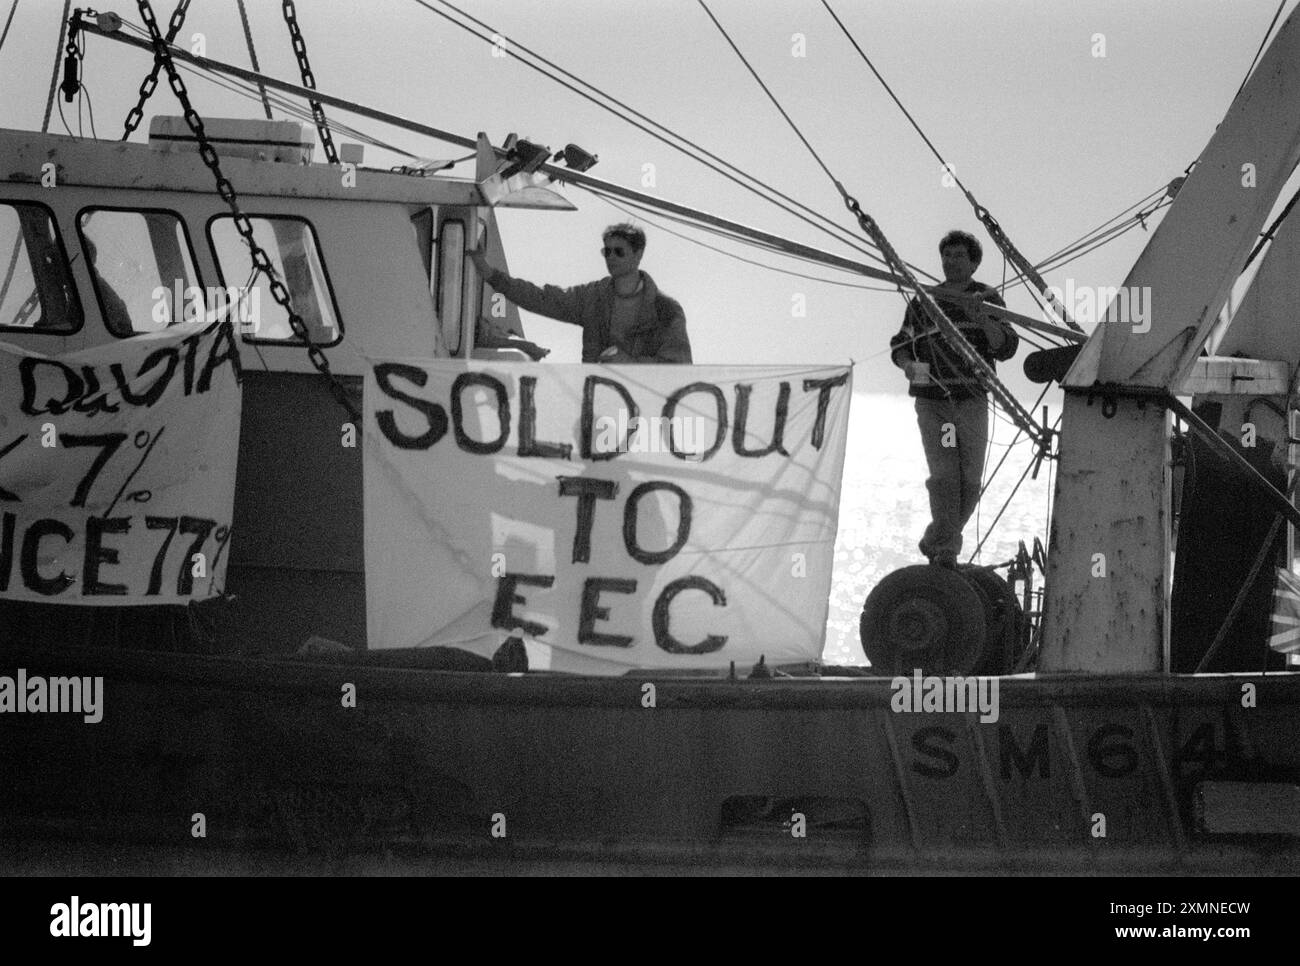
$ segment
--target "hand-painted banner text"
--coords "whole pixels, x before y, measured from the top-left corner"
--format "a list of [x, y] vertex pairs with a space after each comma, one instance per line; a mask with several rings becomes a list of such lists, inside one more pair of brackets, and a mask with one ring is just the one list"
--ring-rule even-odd
[[851, 385], [848, 368], [523, 365], [414, 360], [372, 362], [366, 374], [365, 505], [368, 626], [370, 647], [458, 646], [489, 656], [511, 632], [525, 637], [533, 660], [555, 669], [617, 674], [632, 667], [714, 667], [816, 659], [820, 654], [826, 617]]
[[240, 402], [238, 353], [228, 321], [206, 324], [201, 320], [60, 357], [40, 356], [0, 343], [0, 598], [85, 605], [181, 604], [209, 596], [222, 586], [232, 513]]

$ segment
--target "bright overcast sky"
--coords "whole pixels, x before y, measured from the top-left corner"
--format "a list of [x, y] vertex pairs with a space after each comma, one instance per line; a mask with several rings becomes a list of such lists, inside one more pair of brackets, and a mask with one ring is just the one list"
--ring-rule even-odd
[[[1181, 174], [1207, 142], [1237, 89], [1277, 7], [1277, 0], [857, 0], [832, 0], [832, 6], [947, 160], [1032, 262], [1040, 260]], [[512, 130], [557, 149], [572, 140], [601, 157], [593, 175], [637, 188], [653, 165], [653, 193], [847, 255], [849, 250], [506, 56], [413, 1], [298, 0], [299, 18], [319, 88], [468, 136], [483, 129], [498, 143]], [[458, 5], [502, 33], [852, 229], [834, 188], [748, 74], [696, 0], [462, 0]], [[972, 229], [987, 245], [981, 280], [1000, 282], [1004, 265], [958, 189], [943, 185], [939, 166], [817, 0], [708, 0], [710, 7], [836, 175], [873, 215], [905, 258], [937, 275], [937, 240], [949, 227]], [[856, 389], [901, 392], [906, 386], [884, 351], [903, 310], [898, 294], [869, 292], [773, 273], [672, 237], [647, 218], [649, 245], [642, 267], [685, 306], [697, 362], [809, 363], [857, 360]], [[592, 196], [570, 187], [578, 213], [503, 212], [501, 217], [512, 273], [534, 281], [572, 284], [601, 276], [600, 229], [623, 216]], [[0, 55], [0, 126], [39, 128], [63, 4], [56, 0], [20, 0], [12, 31]], [[100, 136], [116, 138], [149, 62], [147, 54], [90, 37], [85, 74]], [[248, 65], [235, 0], [195, 0], [181, 36], [188, 44], [201, 32], [208, 57]], [[1119, 285], [1149, 236], [1138, 230], [1046, 277], [1056, 285]], [[281, 79], [299, 80], [278, 2], [247, 0], [262, 70]], [[578, 329], [525, 316], [529, 337], [553, 347], [555, 361], [578, 361]], [[195, 105], [205, 115], [260, 116], [260, 107], [195, 80]], [[361, 128], [427, 157], [455, 157], [463, 151], [350, 117]], [[758, 261], [846, 282], [852, 278], [672, 227]], [[147, 112], [178, 113], [164, 82]], [[394, 159], [368, 148], [367, 163], [388, 165]], [[1014, 293], [1011, 307], [1033, 311], [1024, 293]], [[134, 2], [115, 9], [139, 23]], [[158, 3], [164, 26], [171, 7]], [[50, 130], [63, 131], [56, 111]]]

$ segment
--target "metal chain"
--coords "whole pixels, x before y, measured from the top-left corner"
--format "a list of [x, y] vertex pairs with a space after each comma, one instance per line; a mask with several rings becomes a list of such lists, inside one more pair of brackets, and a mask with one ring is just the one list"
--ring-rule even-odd
[[982, 387], [989, 391], [1010, 417], [1042, 450], [1050, 438], [1049, 433], [1037, 424], [1032, 417], [998, 379], [994, 370], [966, 339], [910, 271], [873, 218], [862, 210], [860, 204], [836, 181], [847, 208], [854, 215], [862, 229], [878, 247], [894, 273], [905, 281], [908, 287], [913, 290], [924, 311], [935, 323], [951, 347], [969, 367]]
[[[293, 50], [300, 70], [303, 86], [312, 90], [316, 89], [315, 79], [309, 64], [305, 42], [299, 29], [293, 0], [283, 0], [282, 12], [290, 34]], [[335, 165], [339, 164], [339, 160], [322, 104], [312, 98], [309, 102], [325, 156], [328, 162]]]
[[307, 348], [308, 358], [319, 373], [326, 377], [329, 390], [335, 399], [348, 413], [358, 428], [362, 425], [361, 416], [345, 389], [332, 372], [323, 351], [311, 338], [301, 317], [293, 308], [289, 291], [277, 274], [268, 256], [255, 240], [251, 222], [239, 207], [234, 187], [221, 170], [217, 153], [206, 136], [203, 121], [191, 105], [187, 91], [156, 22], [149, 0], [138, 0], [138, 7], [149, 32], [155, 55], [167, 74], [170, 85], [183, 109], [185, 119], [198, 142], [200, 156], [214, 176], [218, 193], [231, 210], [237, 230], [248, 245], [255, 271], [265, 274], [269, 290], [276, 303], [286, 311], [291, 329]]
[[[161, 64], [160, 59], [156, 56], [150, 72], [140, 86], [138, 103], [131, 109], [126, 119], [121, 140], [125, 141], [130, 137], [142, 119], [144, 106], [156, 88]], [[170, 19], [166, 39], [168, 45], [172, 44], [182, 26], [191, 0], [180, 0]]]
[[1074, 331], [1083, 332], [1079, 324], [1074, 321], [1065, 308], [1051, 293], [1045, 281], [1033, 265], [1022, 255], [1002, 229], [1000, 225], [987, 209], [978, 203], [970, 192], [966, 191], [966, 197], [972, 205], [977, 219], [981, 221], [991, 238], [1007, 259], [1013, 263], [1024, 277], [1029, 280], [1058, 314], [1067, 326]]

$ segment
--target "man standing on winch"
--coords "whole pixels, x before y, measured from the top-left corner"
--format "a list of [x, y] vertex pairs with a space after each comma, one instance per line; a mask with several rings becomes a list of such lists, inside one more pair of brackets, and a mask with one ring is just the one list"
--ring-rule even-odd
[[[918, 299], [912, 299], [899, 332], [890, 340], [892, 360], [907, 374], [929, 470], [928, 488], [931, 518], [918, 547], [931, 564], [953, 568], [962, 545], [962, 531], [979, 501], [990, 421], [985, 389], [977, 376], [924, 313]], [[945, 281], [931, 290], [936, 302], [975, 350], [990, 366], [1015, 355], [1019, 339], [1009, 323], [987, 316], [970, 299], [1006, 306], [994, 288], [972, 279], [982, 259], [982, 245], [970, 233], [954, 230], [945, 235], [939, 245]], [[957, 301], [944, 295], [963, 296]]]
[[692, 363], [692, 357], [684, 313], [679, 303], [660, 292], [651, 277], [638, 269], [647, 243], [644, 231], [626, 222], [605, 229], [601, 251], [609, 277], [565, 289], [554, 285], [539, 286], [513, 277], [489, 265], [483, 247], [468, 253], [482, 277], [490, 286], [520, 308], [583, 327], [582, 358], [583, 363]]

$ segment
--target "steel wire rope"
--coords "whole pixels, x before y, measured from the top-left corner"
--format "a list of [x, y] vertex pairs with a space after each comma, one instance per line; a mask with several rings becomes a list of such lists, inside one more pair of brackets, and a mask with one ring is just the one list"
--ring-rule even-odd
[[[1035, 270], [1041, 273], [1061, 268], [1112, 241], [1136, 227], [1145, 226], [1145, 220], [1173, 202], [1164, 200], [1150, 208], [1139, 212], [1126, 221], [1103, 230], [1086, 234], [1035, 265]], [[1006, 291], [1025, 284], [1030, 280], [1023, 273], [1017, 272], [1007, 284]], [[1036, 287], [1030, 286], [1036, 293]]]
[[[725, 29], [709, 9], [705, 0], [697, 0], [737, 56], [830, 179], [847, 207], [855, 214], [863, 231], [870, 235], [887, 258], [891, 260], [890, 268], [896, 274], [902, 274], [921, 302], [927, 313], [933, 308], [938, 312], [937, 324], [947, 336], [956, 338], [955, 351], [974, 371], [985, 390], [993, 393], [1014, 414], [1023, 420], [1036, 438], [1042, 430], [1033, 422], [1033, 417], [1022, 409], [1019, 404], [975, 350], [961, 335], [934, 302], [933, 297], [914, 278], [910, 278], [906, 264], [894, 249], [876, 222], [862, 210], [860, 204], [835, 177], [736, 45]], [[1008, 241], [1008, 247], [998, 246], [1010, 257], [1020, 257]], [[984, 225], [993, 235], [992, 219], [990, 215]]]
[[[176, 66], [193, 76], [251, 100], [261, 100], [257, 85], [237, 78], [226, 77], [200, 65], [177, 61]], [[418, 155], [382, 140], [359, 129], [336, 121], [331, 121], [331, 127], [340, 130], [345, 134], [371, 145], [413, 159], [419, 159]], [[304, 121], [313, 122], [313, 116], [310, 110], [294, 102], [290, 98], [268, 91], [268, 99], [275, 107]], [[123, 18], [123, 27], [136, 32], [147, 39], [149, 35], [143, 28]]]
[[[234, 93], [253, 99], [261, 99], [260, 84], [255, 94], [253, 83], [222, 77], [200, 66], [179, 62], [177, 66], [196, 76]], [[786, 251], [774, 245], [769, 245], [690, 220], [662, 213], [656, 214], [731, 239], [739, 243], [766, 250], [782, 256], [824, 266], [822, 261]], [[714, 248], [719, 253], [784, 274], [835, 285], [878, 291], [891, 291], [888, 289], [830, 279], [818, 278], [752, 261], [721, 249]], [[410, 158], [418, 156], [350, 126], [334, 121], [331, 126], [359, 140]], [[306, 121], [314, 120], [311, 112], [272, 92], [270, 99], [280, 109]], [[581, 184], [580, 187], [610, 203], [608, 196], [596, 189]], [[128, 21], [123, 25], [146, 37], [148, 32]], [[825, 267], [852, 274], [851, 270], [834, 266]], [[686, 236], [678, 235], [685, 240], [712, 248]], [[652, 210], [643, 206], [635, 206], [644, 211]]]
[[[647, 204], [628, 199], [620, 199], [626, 204], [640, 212], [646, 212], [677, 223], [697, 227], [701, 230], [748, 245], [757, 249], [783, 255], [792, 259], [825, 266], [829, 269], [855, 274], [850, 268], [833, 265], [828, 265], [820, 259], [788, 251], [775, 243], [742, 235], [731, 229], [699, 222], [692, 217], [671, 212], [663, 212]], [[587, 185], [575, 185], [579, 188], [603, 199], [615, 196], [598, 188]]]
[[[1024, 470], [984, 535], [967, 561], [969, 565], [979, 554], [994, 530], [1035, 464], [1036, 458], [1031, 458], [1027, 462]], [[1060, 416], [1050, 431], [1054, 434], [1060, 423]], [[981, 499], [984, 494], [981, 490]], [[1008, 448], [1008, 454], [1012, 451]]]
[[[93, 101], [88, 87], [83, 78], [78, 85], [78, 134], [84, 136], [81, 123], [81, 105], [84, 96], [87, 107], [93, 139], [98, 140], [93, 111]], [[86, 63], [86, 52], [85, 35], [83, 34], [77, 39], [78, 58], [81, 69], [80, 73], [84, 79]]]
[[[223, 77], [200, 67], [179, 61], [177, 66], [194, 76], [251, 100], [261, 100], [253, 84]], [[331, 120], [331, 128], [365, 143], [414, 159], [419, 156], [336, 120]], [[285, 113], [307, 122], [313, 121], [313, 115], [308, 109], [274, 93], [267, 93], [271, 103]]]
[[[1007, 446], [1002, 458], [992, 472], [988, 474], [981, 487], [979, 499], [983, 499], [988, 487], [996, 476], [1005, 461], [1019, 441], [1024, 429], [1017, 425], [1017, 434]], [[1031, 409], [1035, 409], [1040, 405], [1051, 385], [1046, 384]]]
[[[238, 9], [246, 42], [252, 69], [257, 72], [261, 72], [246, 7], [245, 0], [237, 0]], [[273, 120], [272, 114], [266, 87], [258, 82], [257, 87], [267, 120]]]
[[[315, 117], [310, 110], [273, 91], [266, 91], [266, 98], [262, 97], [263, 85], [233, 77], [227, 77], [205, 66], [180, 60], [175, 66], [191, 75], [234, 93], [265, 104], [266, 100], [285, 113], [290, 114], [301, 120], [314, 123]], [[354, 127], [335, 121], [330, 121], [330, 127], [358, 140], [409, 158], [418, 159], [418, 155], [368, 134]], [[150, 36], [148, 31], [123, 17], [122, 26], [148, 40]]]
[[[47, 133], [59, 80], [60, 62], [60, 57], [63, 52], [71, 4], [71, 0], [64, 0], [64, 4], [60, 24], [60, 30], [54, 63], [41, 132]], [[65, 118], [64, 124], [71, 135], [71, 130], [67, 126]], [[60, 114], [62, 118], [62, 108], [60, 104]]]
[[[850, 234], [849, 230], [828, 217], [796, 200], [662, 124], [652, 119], [554, 63], [525, 45], [510, 38], [445, 0], [435, 0], [492, 34], [486, 36], [422, 0], [413, 0], [416, 4], [481, 40], [494, 44], [493, 37], [499, 38], [545, 65], [595, 92], [628, 113], [624, 114], [523, 57], [515, 56], [523, 64], [661, 142], [700, 163], [771, 204], [857, 251], [884, 264], [884, 259], [871, 250], [870, 243]], [[633, 119], [628, 114], [644, 121], [689, 146], [689, 150]], [[729, 172], [719, 169], [720, 164], [754, 183], [748, 184]], [[826, 224], [819, 224], [808, 217], [790, 209], [792, 205]], [[784, 204], [762, 194], [758, 187], [784, 200]], [[934, 275], [909, 265], [917, 273], [934, 280]]]
[[7, 18], [2, 32], [0, 32], [0, 50], [2, 50], [11, 26], [19, 1], [20, 0], [13, 0], [10, 11]]
[[[844, 23], [840, 19], [827, 0], [821, 0], [823, 6], [858, 54], [902, 112], [953, 181], [960, 188], [971, 205], [977, 218], [984, 226], [989, 235], [1000, 250], [1014, 261], [1018, 261], [1030, 271], [1037, 273], [1037, 269], [1018, 250], [989, 210], [981, 205], [957, 175], [954, 166], [949, 165], [880, 73]], [[1065, 320], [1071, 328], [1078, 328], [1066, 313]], [[1036, 286], [1041, 283], [1045, 289], [1047, 284], [1040, 277], [1036, 281]]]
[[1082, 255], [1086, 254], [1124, 234], [1134, 228], [1142, 226], [1145, 219], [1150, 217], [1163, 208], [1167, 207], [1172, 203], [1165, 201], [1145, 210], [1126, 222], [1113, 226], [1105, 231], [1070, 247], [1061, 253], [1046, 260], [1042, 263], [1048, 270], [1058, 268]]
[[1140, 209], [1154, 200], [1160, 195], [1168, 191], [1168, 184], [1149, 193], [1141, 199], [1110, 218], [1084, 233], [1077, 238], [1045, 256], [1039, 264], [1040, 266], [1060, 256], [1079, 244], [1084, 242], [1094, 235], [1102, 232], [1109, 228], [1113, 223], [1119, 221], [1136, 209]]
[[[795, 261], [805, 262], [858, 277], [857, 273], [850, 268], [827, 264], [819, 259], [789, 251], [774, 244], [751, 238], [686, 217], [659, 211], [626, 199], [621, 199], [638, 212], [636, 218], [651, 215], [706, 232], [728, 240]], [[827, 279], [818, 279], [811, 276], [804, 276], [815, 280], [875, 291], [888, 292], [893, 289]], [[602, 200], [609, 201], [612, 196], [597, 189], [584, 185], [580, 187]], [[773, 271], [783, 272], [788, 271], [772, 267]], [[647, 218], [648, 223], [653, 223], [653, 218]], [[682, 236], [688, 241], [694, 241], [687, 236]], [[723, 254], [732, 254], [721, 250]]]
[[629, 217], [637, 217], [652, 225], [658, 230], [679, 238], [687, 242], [736, 260], [771, 271], [815, 282], [862, 290], [888, 292], [893, 290], [835, 279], [820, 278], [791, 270], [769, 265], [734, 253], [673, 230], [661, 224], [656, 224], [654, 219], [644, 214], [638, 214], [614, 202], [609, 196], [593, 192], [598, 198]]
[[[869, 291], [891, 292], [895, 289], [812, 276], [749, 259], [655, 223], [655, 218], [662, 218], [701, 230], [735, 242], [794, 259], [815, 264], [823, 264], [817, 260], [784, 251], [778, 247], [758, 242], [712, 226], [700, 224], [688, 218], [657, 212], [653, 216], [646, 214], [653, 209], [628, 202], [636, 211], [631, 210], [612, 200], [612, 196], [600, 190], [581, 185], [579, 187], [630, 217], [641, 218], [658, 229], [688, 242], [737, 260], [772, 271], [812, 281]], [[853, 274], [850, 269], [839, 269], [835, 266], [823, 266], [831, 269]]]
[[1234, 102], [1246, 85], [1262, 53], [1282, 11], [1286, 4], [1287, 0], [1281, 0], [1268, 27], [1237, 91], [1234, 95], [1233, 100]]
[[1243, 265], [1242, 274], [1250, 266], [1266, 245], [1270, 242], [1281, 225], [1290, 214], [1300, 199], [1300, 188], [1292, 196], [1282, 211], [1265, 232], [1261, 234], [1260, 238]]

